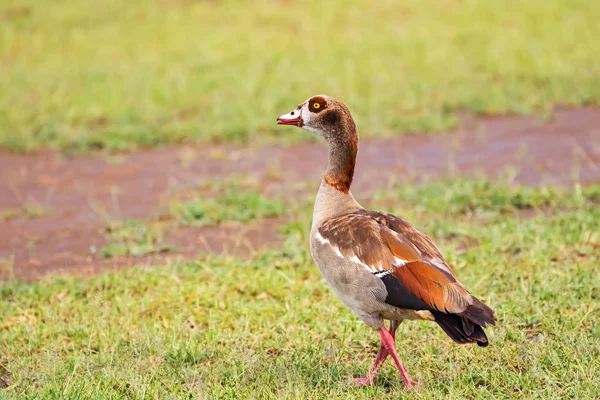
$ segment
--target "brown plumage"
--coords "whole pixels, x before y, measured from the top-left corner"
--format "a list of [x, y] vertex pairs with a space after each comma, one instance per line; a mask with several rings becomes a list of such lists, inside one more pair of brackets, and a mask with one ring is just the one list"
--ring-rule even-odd
[[[380, 353], [366, 377], [355, 380], [357, 385], [372, 384], [385, 358], [391, 355], [404, 380], [406, 388], [413, 385], [394, 349], [394, 337], [397, 326], [403, 319], [418, 319], [434, 321], [457, 343], [475, 343], [483, 347], [488, 346], [488, 339], [483, 329], [488, 324], [495, 324], [494, 312], [468, 292], [432, 241], [409, 222], [392, 214], [366, 210], [358, 204], [350, 192], [358, 147], [358, 136], [355, 124], [347, 107], [340, 101], [324, 95], [311, 97], [291, 113], [278, 117], [279, 124], [298, 126], [316, 133], [325, 138], [329, 145], [329, 163], [316, 199], [311, 232], [311, 254], [323, 276], [343, 302], [368, 325], [379, 332], [381, 340]], [[383, 325], [386, 319], [391, 321], [389, 330]]]
[[[318, 230], [319, 234], [331, 243], [335, 243], [342, 255], [349, 258], [356, 257], [359, 261], [385, 277], [386, 271], [397, 280], [393, 285], [401, 285], [403, 289], [399, 292], [392, 287], [388, 288], [387, 303], [402, 308], [431, 311], [440, 325], [448, 335], [456, 341], [462, 343], [475, 342], [482, 346], [487, 346], [487, 338], [483, 332], [472, 327], [473, 323], [482, 326], [495, 323], [493, 311], [471, 295], [465, 289], [432, 241], [408, 222], [391, 214], [362, 210], [325, 221]], [[414, 305], [414, 300], [408, 296], [414, 296], [424, 304]], [[459, 318], [444, 318], [444, 314], [456, 314]], [[452, 330], [450, 324], [457, 325]], [[455, 331], [462, 332], [459, 336]]]

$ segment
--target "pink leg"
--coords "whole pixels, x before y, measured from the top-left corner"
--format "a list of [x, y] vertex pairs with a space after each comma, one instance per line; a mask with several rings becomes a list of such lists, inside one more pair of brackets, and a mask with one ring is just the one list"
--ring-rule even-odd
[[[365, 377], [359, 378], [355, 378], [354, 383], [357, 386], [362, 386], [367, 385], [372, 386], [376, 378], [383, 363], [386, 359], [388, 357], [389, 353], [385, 348], [382, 341], [382, 345], [380, 347], [379, 352], [373, 365]], [[397, 326], [400, 324], [396, 321], [390, 321], [389, 335], [394, 339]], [[383, 327], [382, 330], [386, 330]]]
[[405, 389], [408, 389], [416, 386], [416, 382], [411, 380], [399, 359], [395, 349], [395, 345], [394, 338], [386, 329], [382, 328], [379, 332], [382, 344], [382, 345], [392, 357], [404, 381]]
[[376, 378], [383, 363], [389, 354], [382, 345], [375, 361], [373, 365], [365, 377], [359, 378], [354, 378], [354, 384], [357, 386], [362, 386], [367, 385], [372, 386], [374, 382], [375, 378]]

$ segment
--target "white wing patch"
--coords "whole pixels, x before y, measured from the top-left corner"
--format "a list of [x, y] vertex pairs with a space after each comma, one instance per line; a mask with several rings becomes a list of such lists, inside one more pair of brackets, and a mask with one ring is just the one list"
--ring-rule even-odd
[[409, 262], [406, 260], [404, 260], [395, 256], [393, 258], [392, 265], [395, 267], [401, 267], [407, 264]]
[[384, 278], [383, 277], [390, 274], [392, 272], [389, 270], [385, 271], [383, 271], [375, 273], [375, 277], [376, 276], [380, 278]]
[[377, 272], [377, 269], [374, 267], [372, 267], [367, 264], [363, 262], [355, 255], [354, 254], [351, 258], [350, 256], [350, 260], [362, 266], [368, 271], [373, 273]]
[[329, 244], [329, 240], [325, 239], [320, 233], [318, 230], [316, 230], [315, 235], [315, 239], [316, 239], [323, 244]]
[[336, 254], [337, 255], [341, 258], [344, 258], [343, 254], [341, 252], [338, 247], [331, 245], [331, 246]]
[[323, 237], [318, 230], [317, 230], [315, 234], [315, 239], [321, 243], [321, 244], [328, 245], [332, 248], [335, 254], [341, 258], [345, 258], [337, 246], [332, 245], [329, 240]]
[[[337, 246], [332, 245], [330, 241], [322, 236], [318, 230], [314, 234], [316, 240], [322, 244], [327, 245], [331, 247], [335, 254], [341, 258], [346, 258], [341, 252]], [[381, 265], [377, 266], [370, 266], [359, 259], [356, 255], [353, 255], [347, 259], [361, 266], [370, 272], [375, 274], [380, 273]], [[390, 272], [384, 271], [388, 273]]]

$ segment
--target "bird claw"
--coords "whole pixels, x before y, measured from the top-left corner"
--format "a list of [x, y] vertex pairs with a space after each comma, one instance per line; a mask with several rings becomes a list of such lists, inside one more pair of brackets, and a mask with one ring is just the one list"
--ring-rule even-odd
[[358, 387], [367, 386], [373, 386], [373, 380], [366, 377], [362, 377], [360, 378], [355, 378], [348, 381], [348, 383]]
[[404, 383], [404, 389], [407, 390], [412, 390], [417, 388], [418, 384], [417, 382], [409, 378], [406, 379]]

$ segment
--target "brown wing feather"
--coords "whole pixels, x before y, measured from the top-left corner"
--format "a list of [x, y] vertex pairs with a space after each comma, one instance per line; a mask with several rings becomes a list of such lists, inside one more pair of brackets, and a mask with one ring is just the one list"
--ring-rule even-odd
[[468, 293], [433, 242], [424, 234], [408, 222], [391, 214], [361, 210], [361, 211], [328, 220], [321, 225], [318, 230], [319, 235], [339, 252], [341, 256], [350, 258], [354, 257], [373, 273], [388, 272], [390, 273], [379, 275], [388, 290], [387, 303], [401, 308], [418, 309], [429, 309], [437, 322], [451, 338], [460, 343], [476, 343], [481, 346], [487, 345], [487, 338], [482, 329], [487, 323], [495, 324], [494, 311]]
[[[493, 310], [476, 298], [469, 294], [450, 267], [437, 247], [428, 237], [411, 224], [401, 218], [391, 214], [364, 210], [363, 213], [369, 215], [380, 224], [388, 228], [398, 235], [393, 236], [407, 241], [417, 249], [421, 255], [421, 259], [394, 270], [393, 274], [408, 290], [427, 304], [440, 311], [433, 311], [436, 321], [454, 340], [461, 342], [476, 342], [481, 346], [487, 346], [487, 339], [482, 329], [487, 324], [495, 325], [495, 319]], [[388, 246], [396, 257], [407, 254], [405, 250], [395, 251], [400, 247], [389, 243]], [[385, 236], [389, 241], [391, 236]]]
[[[437, 248], [428, 238], [407, 222], [389, 214], [371, 212], [367, 215], [359, 213], [346, 215], [326, 221], [319, 229], [320, 235], [339, 250], [342, 255], [349, 258], [355, 257], [374, 272], [390, 271], [410, 293], [431, 307], [443, 312], [463, 312], [471, 302], [472, 297], [465, 289], [448, 266]], [[409, 232], [410, 237], [405, 236], [405, 232]]]
[[471, 295], [455, 281], [450, 280], [447, 275], [434, 266], [420, 261], [409, 263], [402, 267], [394, 269], [393, 274], [410, 292], [432, 307], [440, 311], [454, 313], [459, 313], [464, 311], [470, 303], [471, 299]]
[[333, 246], [339, 250], [342, 255], [349, 258], [356, 257], [363, 263], [379, 271], [383, 271], [392, 266], [392, 255], [388, 249], [383, 245], [380, 235], [381, 228], [377, 222], [367, 216], [360, 214], [349, 214], [341, 217], [334, 218], [324, 222], [319, 228], [318, 233]]
[[392, 270], [393, 275], [406, 287], [408, 291], [432, 307], [443, 312], [459, 313], [464, 311], [473, 302], [472, 297], [463, 286], [445, 260], [439, 250], [428, 237], [408, 222], [391, 214], [369, 212], [374, 220], [381, 224], [381, 237], [394, 256], [406, 261], [405, 265]]
[[384, 229], [380, 229], [381, 234], [381, 238], [390, 250], [394, 256], [400, 259], [409, 262], [418, 261], [422, 258], [420, 251], [411, 243], [389, 229], [382, 228]]
[[363, 213], [368, 215], [382, 225], [388, 228], [396, 234], [395, 236], [409, 243], [418, 250], [420, 256], [419, 260], [427, 262], [434, 265], [439, 265], [457, 281], [459, 280], [451, 267], [447, 263], [440, 251], [430, 238], [407, 221], [390, 213], [386, 213], [364, 210]]

